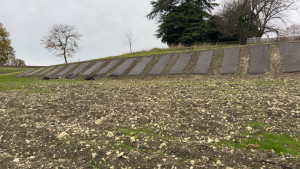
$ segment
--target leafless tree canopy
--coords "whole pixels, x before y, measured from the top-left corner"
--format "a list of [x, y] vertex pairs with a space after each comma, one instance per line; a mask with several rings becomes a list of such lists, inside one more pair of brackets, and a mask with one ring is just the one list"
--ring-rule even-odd
[[57, 55], [55, 56], [61, 57], [63, 56], [65, 60], [65, 63], [67, 63], [67, 57], [72, 57], [78, 50], [79, 52], [79, 46], [78, 42], [82, 36], [78, 31], [77, 31], [75, 26], [60, 24], [61, 25], [57, 25], [53, 26], [48, 35], [44, 37], [41, 41], [41, 42], [49, 52], [53, 52]]
[[126, 38], [124, 43], [128, 46], [129, 46], [130, 50], [130, 53], [133, 53], [132, 48], [133, 44], [136, 40], [136, 39], [133, 33], [131, 32], [133, 31], [129, 31], [125, 33]]
[[300, 36], [300, 25], [293, 24], [295, 25], [292, 25], [286, 28], [286, 29], [283, 35], [286, 36]]
[[229, 11], [235, 11], [239, 26], [239, 30], [242, 34], [247, 36], [241, 38], [247, 38], [251, 25], [256, 25], [257, 29], [255, 33], [257, 37], [261, 37], [264, 33], [273, 32], [278, 33], [281, 29], [279, 21], [285, 23], [286, 19], [286, 11], [296, 8], [296, 0], [232, 0], [226, 1], [223, 5], [223, 12], [220, 14], [223, 15]]

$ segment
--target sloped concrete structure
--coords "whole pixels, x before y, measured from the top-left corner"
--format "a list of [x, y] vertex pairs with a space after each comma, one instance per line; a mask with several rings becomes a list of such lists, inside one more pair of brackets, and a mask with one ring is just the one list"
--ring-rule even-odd
[[169, 55], [165, 55], [161, 56], [159, 60], [151, 70], [150, 69], [149, 75], [160, 75], [164, 69], [165, 67], [169, 62], [172, 56], [171, 54], [167, 54]]
[[26, 75], [31, 73], [35, 71], [34, 69], [30, 70], [29, 70], [22, 73], [18, 75], [17, 76], [17, 77], [26, 76]]
[[214, 51], [202, 51], [198, 57], [198, 60], [195, 67], [193, 71], [193, 74], [207, 74], [211, 65], [212, 59], [213, 59]]
[[76, 64], [70, 64], [72, 65], [68, 65], [63, 71], [59, 72], [56, 76], [64, 76], [65, 75], [70, 71], [78, 65]]
[[239, 67], [240, 61], [240, 48], [233, 48], [229, 49], [225, 49], [224, 52], [224, 56], [222, 64], [220, 68], [220, 74], [233, 74], [237, 73]]
[[300, 43], [285, 43], [279, 45], [281, 58], [282, 60], [282, 66], [283, 70], [282, 71], [286, 73], [300, 72]]
[[50, 76], [53, 75], [58, 72], [66, 66], [64, 65], [62, 65], [55, 68], [55, 69], [46, 74], [46, 76]]
[[126, 59], [114, 72], [113, 71], [111, 75], [115, 76], [119, 76], [123, 74], [132, 64], [136, 59], [137, 58], [130, 58]]
[[270, 62], [269, 47], [266, 45], [262, 45], [258, 46], [250, 47], [250, 56], [249, 65], [248, 74], [262, 74], [266, 73], [270, 71]]
[[[295, 42], [293, 43], [285, 43], [265, 45], [257, 45], [211, 50], [179, 53], [159, 55], [117, 59], [84, 62], [82, 63], [59, 66], [53, 66], [36, 70], [32, 70], [19, 74], [18, 77], [25, 76], [46, 76], [44, 75], [65, 76], [68, 78], [82, 78], [87, 77], [92, 78], [96, 77], [101, 78], [101, 77], [120, 76], [124, 77], [128, 76], [132, 77], [147, 76], [165, 76], [188, 75], [194, 75], [198, 76], [209, 75], [233, 75], [237, 74], [242, 75], [252, 75], [270, 73], [291, 73], [300, 72], [300, 42]], [[281, 65], [280, 68], [275, 68], [270, 65]], [[281, 70], [273, 70], [275, 69], [283, 69]]]
[[116, 59], [118, 60], [113, 60], [107, 65], [97, 73], [95, 74], [98, 76], [100, 76], [104, 75], [116, 65], [120, 62], [120, 59]]
[[80, 67], [78, 67], [73, 71], [67, 75], [66, 74], [66, 78], [72, 78], [78, 75], [78, 73], [79, 73], [85, 69], [90, 63], [91, 65], [91, 62], [85, 62], [83, 63], [82, 63], [78, 66]]
[[169, 74], [174, 75], [178, 74], [182, 74], [184, 70], [188, 64], [191, 58], [193, 53], [182, 53], [177, 60], [175, 64], [170, 71]]
[[100, 67], [106, 62], [103, 61], [99, 61], [97, 62], [91, 67], [83, 73], [80, 75], [84, 76], [88, 76], [92, 74], [92, 72], [93, 72]]
[[148, 57], [142, 57], [142, 58], [138, 64], [130, 71], [128, 75], [131, 76], [137, 76], [141, 74], [149, 63], [153, 58], [152, 56]]
[[45, 69], [46, 68], [41, 68], [37, 69], [35, 71], [31, 72], [30, 73], [25, 75], [26, 76], [31, 76]]

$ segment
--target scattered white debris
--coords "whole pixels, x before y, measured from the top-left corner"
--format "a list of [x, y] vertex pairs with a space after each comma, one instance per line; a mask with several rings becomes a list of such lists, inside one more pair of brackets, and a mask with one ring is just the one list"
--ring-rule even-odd
[[19, 163], [20, 159], [19, 158], [15, 158], [13, 161], [13, 162], [18, 163]]
[[114, 135], [113, 132], [108, 132], [107, 137], [111, 138], [115, 136]]
[[159, 147], [161, 150], [165, 145], [166, 147], [166, 143], [161, 143]]
[[123, 156], [124, 154], [124, 152], [119, 152], [121, 153], [118, 153], [116, 157], [119, 158]]
[[221, 164], [223, 163], [219, 160], [217, 160], [216, 163], [217, 166], [224, 166], [224, 164]]
[[97, 153], [92, 153], [92, 158], [94, 159], [97, 155]]
[[248, 131], [252, 131], [252, 127], [248, 126], [246, 128]]
[[133, 142], [137, 142], [136, 141], [135, 137], [130, 137], [130, 142], [135, 143]]
[[61, 133], [56, 137], [61, 140], [62, 139], [64, 139], [68, 137], [70, 135], [66, 132], [63, 132]]
[[95, 121], [96, 126], [97, 125], [101, 124], [102, 120], [100, 119], [99, 119]]

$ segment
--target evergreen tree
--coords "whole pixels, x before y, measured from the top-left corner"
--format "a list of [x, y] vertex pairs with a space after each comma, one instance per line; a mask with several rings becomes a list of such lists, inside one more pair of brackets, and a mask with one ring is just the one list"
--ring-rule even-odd
[[146, 16], [150, 19], [157, 19], [159, 24], [159, 28], [157, 31], [157, 37], [162, 39], [162, 42], [166, 43], [169, 45], [176, 45], [181, 44], [187, 46], [197, 43], [206, 41], [209, 39], [208, 20], [210, 16], [209, 12], [216, 4], [211, 2], [215, 0], [158, 0], [150, 2], [154, 9]]
[[15, 52], [12, 46], [11, 45], [11, 40], [9, 38], [9, 32], [7, 32], [5, 28], [4, 28], [2, 23], [0, 21], [0, 65], [4, 65], [9, 63], [6, 62], [8, 62], [10, 58], [14, 58], [15, 56]]

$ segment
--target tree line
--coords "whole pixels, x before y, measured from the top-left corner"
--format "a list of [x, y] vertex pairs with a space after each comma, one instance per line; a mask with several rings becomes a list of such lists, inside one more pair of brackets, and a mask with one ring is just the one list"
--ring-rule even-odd
[[17, 59], [15, 56], [15, 52], [13, 47], [11, 45], [11, 41], [9, 38], [9, 32], [7, 31], [6, 30], [1, 22], [0, 23], [0, 65], [18, 66], [26, 66], [26, 65], [25, 61], [21, 59]]
[[[286, 11], [293, 9], [295, 6], [296, 0], [227, 0], [220, 4], [216, 4], [214, 0], [157, 0], [155, 1], [151, 1], [152, 11], [147, 15], [147, 19], [156, 20], [159, 25], [156, 36], [161, 39], [163, 43], [166, 43], [170, 46], [176, 46], [180, 44], [186, 46], [190, 46], [194, 44], [206, 42], [212, 43], [233, 41], [237, 41], [241, 44], [246, 44], [247, 38], [252, 37], [260, 37], [266, 33], [273, 32], [278, 34], [283, 30], [279, 25], [281, 23], [285, 23]], [[216, 14], [212, 15], [212, 11], [219, 5], [220, 9]]]

